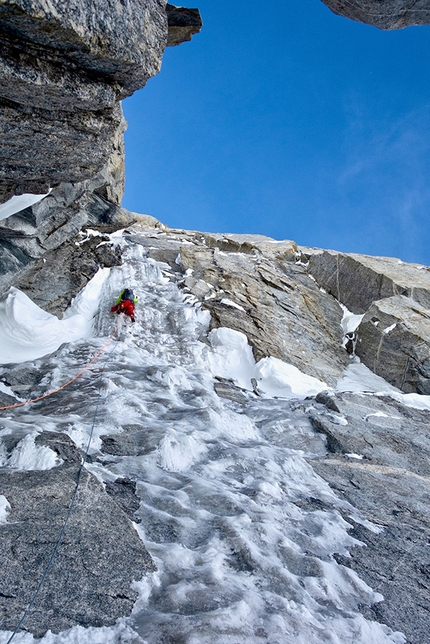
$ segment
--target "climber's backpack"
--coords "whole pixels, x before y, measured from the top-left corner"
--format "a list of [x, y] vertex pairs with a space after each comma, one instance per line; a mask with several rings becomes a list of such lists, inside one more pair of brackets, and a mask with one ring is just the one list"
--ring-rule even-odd
[[134, 295], [131, 289], [125, 289], [121, 297], [122, 301], [127, 300], [131, 300], [129, 301], [134, 302]]

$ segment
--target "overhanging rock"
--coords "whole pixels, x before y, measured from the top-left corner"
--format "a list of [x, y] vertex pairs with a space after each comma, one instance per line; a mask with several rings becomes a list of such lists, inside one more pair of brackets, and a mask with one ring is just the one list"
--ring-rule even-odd
[[430, 6], [428, 0], [416, 0], [411, 2], [410, 0], [322, 0], [336, 14], [386, 30], [398, 29], [415, 25], [424, 25], [430, 23]]

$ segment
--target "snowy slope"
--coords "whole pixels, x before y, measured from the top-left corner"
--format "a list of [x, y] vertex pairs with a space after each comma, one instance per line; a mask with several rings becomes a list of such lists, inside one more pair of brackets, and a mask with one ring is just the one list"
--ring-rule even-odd
[[[341, 508], [362, 522], [366, 519], [333, 492], [307, 462], [327, 451], [325, 439], [312, 429], [307, 413], [315, 402], [303, 399], [323, 389], [326, 385], [273, 358], [256, 366], [245, 338], [226, 329], [211, 333], [211, 346], [200, 340], [208, 333], [208, 314], [183, 296], [169, 267], [147, 259], [141, 246], [129, 245], [124, 265], [112, 269], [85, 290], [63, 323], [39, 313], [17, 292], [12, 292], [0, 312], [4, 346], [13, 343], [13, 354], [4, 349], [3, 360], [34, 360], [48, 372], [35, 395], [53, 389], [79, 370], [111, 334], [116, 321], [108, 309], [123, 286], [131, 286], [139, 297], [136, 324], [126, 320], [104, 359], [102, 398], [91, 453], [103, 455], [87, 467], [103, 482], [126, 476], [136, 481], [142, 522], [137, 529], [157, 565], [157, 572], [135, 583], [140, 593], [132, 616], [109, 628], [73, 628], [68, 632], [42, 637], [41, 644], [87, 644], [185, 642], [191, 644], [371, 644], [402, 644], [405, 636], [362, 616], [358, 608], [383, 599], [351, 570], [335, 562], [334, 553], [346, 554], [357, 542], [348, 532], [350, 525], [341, 517]], [[80, 446], [86, 445], [97, 394], [89, 372], [59, 413], [54, 396], [37, 409], [37, 427], [66, 433]], [[31, 410], [9, 412], [0, 432], [34, 434]], [[214, 375], [233, 378], [243, 389], [244, 405], [217, 396], [214, 390]], [[4, 467], [31, 467], [31, 458], [21, 462], [13, 452]], [[114, 455], [105, 449], [104, 436], [115, 439], [119, 448]], [[13, 641], [22, 644], [34, 642], [32, 635], [21, 632]], [[2, 521], [8, 520], [8, 501], [0, 496]], [[309, 509], [303, 501], [310, 498], [321, 501], [318, 511]], [[251, 378], [256, 378], [262, 396], [253, 394]], [[1, 632], [0, 644], [6, 644], [10, 633]], [[41, 357], [58, 348], [54, 356]], [[21, 322], [17, 332], [15, 314]]]

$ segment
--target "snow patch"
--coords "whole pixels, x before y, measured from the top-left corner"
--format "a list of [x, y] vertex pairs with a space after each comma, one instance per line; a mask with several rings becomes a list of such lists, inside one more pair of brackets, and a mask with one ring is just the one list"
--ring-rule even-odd
[[214, 352], [208, 354], [209, 363], [213, 375], [231, 379], [239, 386], [250, 391], [254, 389], [252, 380], [257, 381], [258, 388], [266, 397], [301, 398], [314, 395], [327, 388], [327, 384], [303, 373], [296, 367], [273, 357], [264, 358], [256, 364], [252, 351], [245, 334], [226, 327], [221, 327], [210, 332], [208, 336]]
[[7, 467], [16, 470], [24, 471], [35, 470], [48, 470], [58, 466], [63, 462], [53, 450], [46, 446], [36, 445], [35, 442], [38, 432], [33, 432], [23, 438], [18, 444], [13, 451], [7, 462]]
[[233, 301], [227, 298], [223, 298], [221, 301], [221, 304], [235, 308], [241, 311], [245, 312], [245, 309], [241, 306], [237, 304]]
[[[348, 366], [336, 386], [336, 390], [340, 392], [365, 393], [371, 393], [377, 395], [387, 395], [406, 406], [417, 409], [426, 410], [430, 410], [430, 395], [426, 395], [414, 393], [404, 393], [395, 387], [391, 385], [381, 377], [376, 375], [362, 363], [355, 363]], [[374, 416], [381, 416], [383, 413], [375, 413]]]
[[0, 205], [0, 220], [5, 219], [23, 210], [28, 207], [33, 205], [37, 203], [50, 194], [51, 190], [46, 193], [41, 195], [35, 195], [30, 193], [26, 193], [22, 195], [16, 196], [11, 197], [8, 201]]
[[0, 495], [0, 525], [8, 523], [7, 522], [7, 514], [10, 510], [11, 508], [10, 504], [4, 495]]
[[91, 337], [93, 333], [93, 319], [99, 307], [101, 289], [111, 269], [105, 268], [100, 270], [73, 301], [61, 320], [40, 308], [27, 296], [16, 288], [11, 287], [6, 297], [0, 304], [0, 364], [21, 363], [27, 361], [34, 360], [57, 350], [61, 344]]

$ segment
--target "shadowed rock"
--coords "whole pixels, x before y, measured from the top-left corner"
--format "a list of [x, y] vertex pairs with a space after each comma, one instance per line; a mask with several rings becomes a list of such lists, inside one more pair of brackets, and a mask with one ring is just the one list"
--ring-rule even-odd
[[182, 7], [178, 7], [171, 4], [166, 4], [166, 10], [168, 22], [168, 33], [167, 46], [176, 46], [184, 42], [191, 40], [193, 35], [199, 32], [202, 26], [202, 20], [198, 9], [193, 9]]

